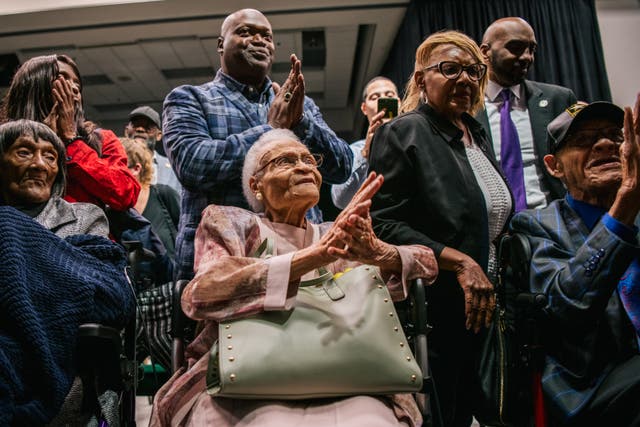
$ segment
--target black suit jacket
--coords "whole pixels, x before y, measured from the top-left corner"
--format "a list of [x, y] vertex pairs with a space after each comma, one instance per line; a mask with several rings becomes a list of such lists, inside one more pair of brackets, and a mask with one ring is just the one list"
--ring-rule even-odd
[[[576, 96], [570, 89], [555, 85], [525, 80], [524, 85], [534, 144], [534, 149], [538, 166], [542, 173], [543, 184], [549, 192], [547, 203], [563, 197], [566, 190], [560, 181], [549, 174], [542, 158], [549, 153], [546, 128], [549, 123], [567, 108], [577, 102]], [[482, 125], [486, 132], [491, 146], [493, 147], [491, 132], [486, 111], [484, 109], [478, 113], [476, 118]]]
[[[426, 104], [397, 118], [378, 129], [372, 142], [369, 162], [371, 170], [383, 174], [385, 179], [383, 186], [373, 198], [371, 214], [376, 235], [385, 241], [395, 244], [420, 244], [431, 248], [438, 257], [445, 246], [454, 248], [470, 256], [486, 271], [489, 251], [488, 217], [484, 197], [465, 152], [461, 130]], [[435, 284], [427, 289], [429, 301], [438, 300], [429, 306], [429, 314], [434, 330], [430, 337], [435, 337], [444, 331], [454, 332], [458, 337], [464, 330], [464, 305], [463, 294], [454, 273], [447, 271], [441, 271]], [[475, 141], [499, 172], [500, 170], [488, 145], [485, 132], [478, 122], [466, 113], [463, 118]], [[449, 337], [449, 346], [454, 347], [456, 342]]]

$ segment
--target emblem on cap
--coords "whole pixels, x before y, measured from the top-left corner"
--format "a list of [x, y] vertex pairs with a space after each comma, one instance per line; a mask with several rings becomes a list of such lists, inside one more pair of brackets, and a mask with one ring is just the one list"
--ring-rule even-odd
[[575, 117], [579, 111], [580, 111], [588, 105], [587, 103], [578, 101], [580, 102], [578, 102], [572, 105], [565, 110], [571, 117]]
[[548, 106], [548, 100], [544, 99], [540, 101], [539, 104], [540, 107], [544, 107], [543, 108]]

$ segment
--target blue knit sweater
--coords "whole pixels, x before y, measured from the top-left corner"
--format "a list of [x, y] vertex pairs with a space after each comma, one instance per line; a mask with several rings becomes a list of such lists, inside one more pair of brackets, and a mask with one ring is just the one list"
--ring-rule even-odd
[[73, 356], [78, 327], [81, 323], [96, 322], [118, 327], [123, 327], [134, 312], [134, 298], [125, 277], [125, 253], [119, 246], [102, 237], [85, 235], [72, 236], [63, 240], [27, 216], [10, 207], [0, 206], [0, 425], [41, 425], [52, 419], [58, 412], [75, 376]]

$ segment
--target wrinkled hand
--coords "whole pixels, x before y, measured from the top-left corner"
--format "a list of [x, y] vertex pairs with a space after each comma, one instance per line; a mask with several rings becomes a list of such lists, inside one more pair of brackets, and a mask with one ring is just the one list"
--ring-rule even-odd
[[477, 333], [483, 325], [489, 327], [495, 306], [495, 298], [494, 287], [484, 273], [481, 267], [473, 260], [468, 256], [459, 268], [455, 271], [458, 281], [464, 293], [466, 324], [467, 329], [472, 329]]
[[[346, 254], [349, 245], [354, 243], [354, 236], [359, 226], [358, 235], [369, 230], [366, 228], [371, 226], [371, 220], [369, 216], [369, 209], [371, 205], [371, 199], [381, 186], [383, 181], [382, 176], [378, 176], [375, 172], [372, 172], [363, 183], [350, 202], [338, 216], [329, 230], [323, 235], [319, 241], [312, 246], [312, 250], [322, 262], [322, 265], [332, 262], [339, 258], [345, 258], [352, 259], [353, 253]], [[362, 247], [368, 243], [364, 240], [356, 250], [363, 251]], [[374, 237], [372, 229], [370, 235]]]
[[624, 142], [620, 148], [621, 154], [622, 172], [623, 176], [621, 186], [622, 191], [630, 191], [640, 192], [640, 184], [638, 175], [640, 172], [640, 150], [639, 146], [640, 142], [640, 94], [638, 94], [633, 114], [630, 107], [625, 107], [624, 112], [624, 125], [623, 129], [624, 135]]
[[52, 92], [57, 110], [56, 133], [63, 141], [71, 139], [77, 136], [77, 132], [75, 119], [76, 103], [76, 96], [70, 83], [62, 77], [58, 77], [54, 82]]
[[304, 78], [301, 72], [301, 61], [297, 58], [295, 54], [291, 54], [291, 70], [287, 79], [281, 87], [277, 84], [273, 84], [273, 88], [275, 93], [275, 97], [270, 107], [267, 118], [268, 124], [275, 128], [283, 128], [292, 129], [300, 122], [303, 116], [303, 112], [305, 91]]
[[[345, 258], [343, 251], [348, 249], [348, 246], [351, 241], [351, 237], [348, 233], [344, 231], [340, 224], [346, 224], [348, 217], [344, 217], [340, 222], [336, 219], [331, 227], [321, 238], [316, 244], [326, 263], [332, 262], [339, 258]], [[369, 208], [371, 204], [371, 200], [366, 200], [359, 203], [351, 205], [349, 217], [363, 217], [368, 215]]]
[[372, 198], [381, 187], [384, 180], [382, 175], [371, 172], [347, 206], [336, 219], [331, 230], [336, 237], [332, 245], [328, 248], [329, 254], [335, 257], [383, 267], [390, 267], [398, 258], [397, 250], [391, 245], [386, 244], [377, 238], [373, 230], [371, 218], [369, 212]]
[[401, 262], [397, 249], [392, 245], [386, 243], [377, 238], [373, 230], [371, 218], [368, 214], [366, 217], [355, 215], [351, 215], [339, 224], [342, 241], [347, 244], [343, 247], [334, 247], [329, 249], [330, 253], [339, 258], [366, 264], [379, 266], [382, 270], [401, 271]]
[[624, 123], [623, 127], [624, 141], [620, 148], [620, 155], [622, 179], [614, 202], [609, 212], [611, 216], [628, 225], [632, 226], [640, 209], [640, 92], [637, 97], [635, 107], [633, 113], [630, 107], [625, 107], [624, 112]]
[[383, 109], [373, 116], [371, 121], [370, 121], [364, 146], [362, 150], [362, 154], [364, 158], [368, 158], [369, 154], [370, 148], [371, 143], [376, 130], [384, 123], [383, 119], [386, 113], [386, 109]]

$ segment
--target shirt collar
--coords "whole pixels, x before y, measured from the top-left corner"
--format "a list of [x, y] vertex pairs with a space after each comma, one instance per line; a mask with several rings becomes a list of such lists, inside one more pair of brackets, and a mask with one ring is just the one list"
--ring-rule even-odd
[[[450, 143], [454, 140], [460, 140], [463, 136], [463, 131], [456, 126], [450, 121], [440, 114], [435, 111], [429, 104], [424, 103], [417, 107], [426, 114], [434, 127], [436, 127], [445, 140]], [[467, 113], [462, 113], [462, 120], [469, 130], [477, 144], [486, 139], [486, 135], [483, 126]], [[481, 135], [480, 139], [477, 138]]]
[[575, 199], [567, 192], [566, 200], [570, 207], [578, 214], [589, 230], [592, 230], [600, 219], [606, 212], [606, 209], [581, 201]]
[[[491, 102], [502, 102], [500, 96], [500, 92], [505, 88], [493, 81], [489, 79], [487, 87], [485, 91], [485, 97]], [[522, 84], [518, 84], [507, 88], [513, 93], [516, 104], [521, 104], [520, 100], [523, 99], [523, 90], [524, 88]]]
[[258, 92], [254, 87], [239, 82], [223, 72], [219, 69], [214, 80], [221, 82], [230, 90], [242, 93], [249, 101], [257, 101], [265, 97], [268, 99], [270, 94], [270, 90], [272, 86], [272, 82], [269, 77], [265, 77], [265, 83], [261, 91]]

